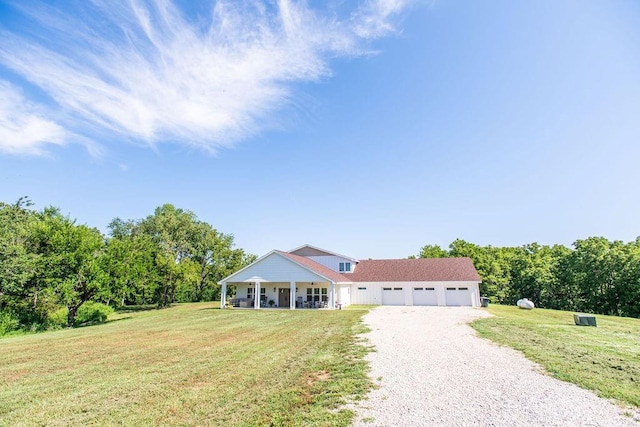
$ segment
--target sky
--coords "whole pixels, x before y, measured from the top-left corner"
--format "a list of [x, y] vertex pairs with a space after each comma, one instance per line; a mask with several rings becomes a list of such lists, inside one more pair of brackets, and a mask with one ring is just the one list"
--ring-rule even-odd
[[306, 243], [356, 258], [400, 258], [415, 254], [427, 243], [446, 247], [457, 237], [480, 245], [515, 246], [532, 242], [568, 245], [592, 235], [631, 242], [640, 234], [640, 1], [605, 1], [417, 0], [237, 1], [116, 0], [66, 1], [0, 0], [0, 201], [11, 203], [27, 195], [39, 210], [51, 204], [78, 221], [106, 232], [112, 218], [141, 219], [166, 202], [191, 211], [223, 233], [234, 234], [236, 246], [260, 256], [273, 249], [290, 250]]

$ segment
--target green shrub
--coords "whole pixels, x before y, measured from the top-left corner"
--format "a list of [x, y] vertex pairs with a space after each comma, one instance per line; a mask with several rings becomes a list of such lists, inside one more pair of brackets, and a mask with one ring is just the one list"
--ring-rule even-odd
[[63, 307], [53, 312], [48, 314], [48, 319], [47, 317], [49, 328], [54, 329], [62, 328], [67, 326], [68, 309], [67, 307]]
[[107, 320], [108, 316], [114, 312], [113, 308], [105, 304], [93, 302], [85, 302], [78, 310], [75, 321], [75, 326], [90, 323], [103, 323]]
[[18, 319], [13, 313], [6, 311], [2, 311], [4, 312], [0, 312], [0, 336], [4, 335], [15, 330], [19, 329], [20, 324]]

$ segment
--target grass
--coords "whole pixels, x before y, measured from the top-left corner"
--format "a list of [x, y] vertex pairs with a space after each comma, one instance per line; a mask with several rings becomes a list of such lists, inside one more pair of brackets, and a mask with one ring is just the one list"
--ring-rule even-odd
[[640, 319], [597, 315], [597, 327], [575, 326], [573, 319], [573, 312], [539, 309], [529, 311], [507, 306], [491, 305], [488, 309], [495, 317], [476, 320], [471, 324], [482, 337], [488, 338], [500, 344], [512, 347], [523, 352], [527, 358], [542, 365], [549, 374], [561, 380], [574, 383], [583, 388], [593, 390], [601, 397], [613, 399], [640, 408]]
[[371, 386], [363, 356], [368, 351], [355, 336], [365, 330], [360, 319], [367, 309], [332, 311], [298, 310], [219, 310], [213, 303], [180, 305], [164, 310], [118, 312], [104, 325], [0, 339], [0, 425], [154, 425], [313, 426], [347, 426], [353, 418], [353, 412], [339, 408], [348, 400], [364, 397]]

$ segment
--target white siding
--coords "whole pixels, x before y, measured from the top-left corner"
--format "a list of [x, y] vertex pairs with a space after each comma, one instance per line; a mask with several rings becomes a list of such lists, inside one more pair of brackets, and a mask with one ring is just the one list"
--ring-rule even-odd
[[379, 305], [382, 303], [381, 297], [381, 293], [379, 284], [371, 283], [355, 283], [351, 285], [351, 304]]
[[283, 282], [287, 281], [306, 282], [322, 282], [327, 280], [320, 276], [304, 268], [290, 260], [276, 253], [272, 253], [258, 262], [235, 274], [229, 282], [242, 282], [254, 276], [260, 277], [264, 279], [268, 282], [274, 281]]
[[350, 305], [351, 303], [351, 287], [348, 285], [343, 285], [339, 286], [336, 286], [337, 299], [336, 304], [340, 304], [344, 307]]

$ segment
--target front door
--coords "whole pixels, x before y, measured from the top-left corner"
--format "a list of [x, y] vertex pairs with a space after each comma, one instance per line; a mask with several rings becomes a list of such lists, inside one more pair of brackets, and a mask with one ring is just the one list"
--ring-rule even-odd
[[281, 307], [289, 307], [290, 303], [290, 289], [288, 288], [279, 288], [279, 295], [278, 306]]

